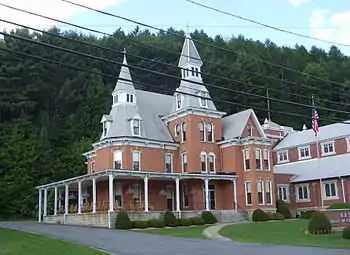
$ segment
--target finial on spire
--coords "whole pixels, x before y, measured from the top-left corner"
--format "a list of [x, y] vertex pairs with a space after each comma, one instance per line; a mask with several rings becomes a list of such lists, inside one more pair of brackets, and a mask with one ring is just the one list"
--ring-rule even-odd
[[307, 128], [305, 124], [304, 124], [302, 128], [302, 130], [307, 130]]
[[189, 36], [189, 23], [187, 21], [187, 33]]
[[123, 60], [123, 64], [127, 63], [126, 62], [126, 49], [124, 46], [123, 53], [124, 57]]

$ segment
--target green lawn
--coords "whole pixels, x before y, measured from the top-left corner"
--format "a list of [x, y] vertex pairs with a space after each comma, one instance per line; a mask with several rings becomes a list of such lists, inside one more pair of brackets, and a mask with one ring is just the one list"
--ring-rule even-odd
[[211, 225], [203, 225], [203, 226], [183, 227], [169, 228], [159, 229], [139, 230], [134, 230], [136, 231], [145, 232], [143, 233], [157, 234], [164, 235], [181, 237], [194, 238], [206, 239], [206, 237], [202, 235], [203, 230]]
[[340, 232], [329, 235], [317, 235], [305, 234], [305, 230], [307, 229], [308, 221], [306, 220], [289, 220], [285, 221], [266, 222], [256, 223], [251, 223], [231, 225], [224, 228], [218, 233], [239, 242], [247, 242], [260, 243], [277, 244], [288, 245], [307, 246], [322, 247], [335, 248], [350, 249], [350, 241], [342, 239]]
[[35, 255], [42, 254], [58, 255], [65, 254], [72, 254], [77, 255], [81, 254], [88, 255], [100, 255], [107, 254], [97, 250], [76, 244], [57, 239], [50, 238], [43, 236], [10, 229], [0, 228], [0, 255], [9, 254], [31, 254]]

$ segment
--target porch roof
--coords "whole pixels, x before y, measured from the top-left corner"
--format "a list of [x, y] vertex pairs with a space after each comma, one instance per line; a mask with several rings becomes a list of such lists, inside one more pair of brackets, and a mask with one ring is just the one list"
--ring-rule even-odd
[[121, 176], [128, 177], [126, 176], [135, 177], [139, 177], [141, 178], [146, 176], [149, 178], [174, 179], [178, 178], [181, 179], [199, 179], [222, 180], [232, 180], [236, 179], [237, 175], [235, 174], [219, 174], [215, 173], [211, 174], [201, 173], [176, 173], [154, 172], [141, 171], [129, 170], [124, 170], [108, 169], [101, 171], [97, 172], [83, 175], [63, 180], [43, 185], [37, 186], [36, 185], [36, 189], [42, 190], [43, 189], [52, 188], [65, 185], [66, 184], [74, 183], [80, 181], [91, 180], [94, 178], [98, 178], [110, 175], [111, 174], [114, 176]]

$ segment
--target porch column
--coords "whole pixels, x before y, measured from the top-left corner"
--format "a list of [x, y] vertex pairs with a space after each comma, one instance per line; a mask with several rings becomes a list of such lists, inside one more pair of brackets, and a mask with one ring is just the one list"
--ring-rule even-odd
[[47, 216], [47, 189], [48, 188], [44, 189], [44, 210], [43, 215], [46, 216]]
[[38, 222], [41, 222], [42, 210], [42, 194], [41, 189], [37, 190], [39, 191], [38, 197], [39, 195], [38, 202]]
[[92, 180], [92, 191], [93, 195], [92, 193], [93, 198], [92, 207], [93, 205], [92, 209], [92, 213], [96, 213], [96, 180], [94, 177]]
[[205, 210], [207, 211], [211, 210], [209, 208], [209, 180], [207, 178], [204, 180], [205, 186]]
[[342, 192], [343, 198], [343, 202], [346, 203], [346, 196], [345, 191], [344, 180], [345, 179], [341, 178], [341, 182]]
[[62, 193], [59, 189], [58, 192], [58, 199], [59, 197], [58, 202], [58, 208], [61, 208], [62, 204]]
[[148, 176], [145, 176], [144, 179], [144, 189], [145, 205], [145, 212], [148, 212], [149, 210], [149, 199], [148, 184]]
[[113, 203], [114, 205], [113, 201], [114, 203], [113, 199], [114, 201], [113, 196], [113, 175], [111, 174], [109, 174], [109, 212], [113, 212], [114, 211], [114, 207]]
[[179, 212], [180, 212], [180, 186], [179, 182], [180, 184], [180, 179], [178, 178], [175, 179], [176, 189], [176, 211]]
[[57, 187], [55, 187], [54, 190], [54, 216], [57, 216]]
[[66, 184], [65, 187], [65, 215], [68, 215], [69, 213], [69, 207], [68, 209], [69, 205], [69, 184]]
[[78, 184], [78, 214], [81, 214], [81, 200], [82, 196], [81, 191], [81, 181], [79, 181]]
[[234, 210], [236, 211], [238, 210], [237, 197], [237, 185], [236, 178], [232, 180], [233, 184], [234, 198]]

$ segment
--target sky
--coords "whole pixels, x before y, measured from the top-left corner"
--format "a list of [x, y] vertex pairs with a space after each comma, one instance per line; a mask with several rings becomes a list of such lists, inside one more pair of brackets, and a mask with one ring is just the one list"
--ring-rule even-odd
[[[70, 0], [85, 5], [151, 25], [165, 29], [171, 26], [178, 29], [191, 32], [197, 29], [202, 29], [211, 36], [220, 35], [226, 39], [240, 34], [249, 39], [264, 41], [268, 38], [279, 46], [288, 46], [292, 47], [296, 44], [304, 45], [308, 50], [314, 45], [328, 51], [331, 44], [287, 34], [244, 21], [195, 5], [184, 0]], [[260, 0], [194, 0], [203, 4], [208, 5], [227, 12], [287, 30], [305, 35], [349, 45], [349, 47], [336, 45], [343, 53], [350, 56], [350, 0], [270, 0], [266, 1]], [[80, 8], [58, 0], [0, 0], [0, 2], [23, 9], [70, 22], [105, 32], [111, 33], [120, 27], [126, 32], [133, 30], [136, 24]], [[19, 12], [0, 6], [0, 18], [6, 20], [28, 25], [36, 28], [43, 29], [55, 25], [65, 30], [71, 29], [71, 27]], [[13, 28], [13, 26], [0, 21], [0, 30]]]

